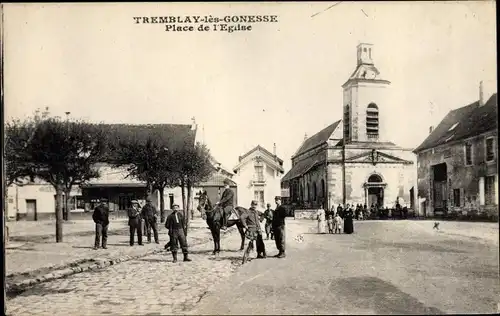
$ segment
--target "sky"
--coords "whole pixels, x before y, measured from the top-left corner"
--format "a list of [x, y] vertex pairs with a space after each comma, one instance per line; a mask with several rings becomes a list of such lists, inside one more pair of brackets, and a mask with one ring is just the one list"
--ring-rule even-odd
[[[467, 105], [479, 99], [479, 82], [483, 80], [486, 99], [496, 92], [496, 11], [494, 1], [442, 2], [342, 2], [327, 10], [335, 2], [241, 3], [218, 3], [26, 4], [4, 4], [5, 114], [7, 118], [31, 115], [37, 109], [48, 107], [52, 115], [64, 116], [69, 111], [71, 119], [84, 119], [94, 122], [144, 124], [167, 123], [190, 124], [194, 116], [204, 140], [215, 158], [229, 169], [238, 164], [238, 157], [259, 144], [271, 151], [276, 142], [277, 155], [284, 160], [285, 171], [291, 167], [291, 157], [301, 144], [305, 134], [311, 136], [342, 117], [342, 85], [356, 68], [356, 45], [362, 42], [374, 44], [373, 59], [383, 78], [392, 82], [387, 103], [379, 106], [381, 111], [392, 111], [394, 133], [392, 141], [403, 147], [414, 148], [426, 138], [430, 125], [437, 125], [449, 110]], [[267, 15], [277, 15], [278, 22], [257, 24], [248, 32], [166, 32], [164, 24], [135, 24], [133, 17], [143, 16], [230, 15]]]

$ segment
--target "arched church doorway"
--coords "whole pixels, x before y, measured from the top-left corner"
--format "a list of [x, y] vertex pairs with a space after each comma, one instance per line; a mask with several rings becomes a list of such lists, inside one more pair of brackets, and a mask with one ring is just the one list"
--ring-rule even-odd
[[384, 189], [385, 185], [381, 176], [377, 174], [372, 174], [367, 180], [365, 184], [365, 199], [368, 209], [373, 205], [377, 205], [379, 207], [384, 206]]

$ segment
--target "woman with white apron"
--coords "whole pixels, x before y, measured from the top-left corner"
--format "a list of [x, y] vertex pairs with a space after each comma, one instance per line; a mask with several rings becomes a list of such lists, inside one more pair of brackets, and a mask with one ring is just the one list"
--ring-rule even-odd
[[317, 214], [318, 228], [318, 234], [324, 234], [326, 229], [326, 219], [325, 212], [323, 209], [319, 209]]

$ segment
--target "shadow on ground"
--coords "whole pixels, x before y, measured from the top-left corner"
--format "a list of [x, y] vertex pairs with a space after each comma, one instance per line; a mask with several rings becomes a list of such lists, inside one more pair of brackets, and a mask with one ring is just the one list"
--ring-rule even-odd
[[329, 292], [340, 298], [343, 303], [358, 306], [372, 310], [377, 314], [405, 314], [434, 315], [443, 314], [443, 312], [436, 308], [426, 306], [415, 298], [403, 292], [390, 283], [375, 277], [353, 277], [351, 278], [337, 279], [330, 285]]

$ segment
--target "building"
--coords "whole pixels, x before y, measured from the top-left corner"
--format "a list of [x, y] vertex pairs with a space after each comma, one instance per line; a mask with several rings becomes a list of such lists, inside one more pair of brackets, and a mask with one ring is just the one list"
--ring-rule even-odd
[[357, 64], [353, 73], [343, 85], [343, 118], [334, 122], [311, 137], [307, 137], [292, 157], [292, 167], [282, 180], [282, 187], [290, 191], [290, 202], [298, 209], [313, 209], [341, 204], [365, 204], [369, 206], [376, 203], [380, 206], [393, 207], [397, 200], [409, 207], [414, 207], [415, 165], [415, 156], [410, 149], [405, 149], [391, 142], [391, 105], [389, 101], [389, 93], [390, 82], [381, 78], [381, 74], [375, 66], [372, 58], [374, 51], [374, 45], [364, 43], [357, 45]]
[[[72, 213], [82, 212], [92, 210], [100, 198], [108, 198], [110, 211], [119, 211], [126, 210], [130, 205], [131, 200], [136, 199], [143, 201], [146, 195], [146, 183], [127, 177], [126, 168], [113, 168], [108, 160], [96, 165], [100, 172], [100, 177], [92, 180], [80, 187], [75, 187], [70, 198], [70, 209]], [[35, 179], [35, 181], [23, 186], [12, 185], [8, 190], [8, 218], [13, 219], [37, 220], [54, 217], [55, 205], [55, 191], [52, 186]], [[102, 124], [101, 127], [106, 130], [110, 140], [117, 142], [130, 137], [138, 139], [152, 135], [168, 140], [169, 149], [179, 146], [194, 146], [197, 142], [197, 125], [193, 118], [193, 124], [165, 124], [143, 125], [109, 124]], [[182, 205], [182, 197], [181, 188], [166, 188], [164, 194], [165, 208], [170, 210], [174, 203]], [[159, 208], [159, 194], [157, 190], [150, 196]], [[110, 155], [103, 160], [114, 159]]]
[[228, 179], [231, 183], [230, 187], [235, 194], [235, 203], [238, 203], [238, 190], [236, 182], [233, 181], [234, 173], [223, 167], [220, 162], [214, 159], [211, 160], [214, 170], [214, 172], [211, 177], [207, 181], [200, 183], [196, 189], [195, 197], [195, 209], [198, 205], [198, 198], [202, 191], [206, 191], [210, 200], [213, 204], [219, 201], [224, 188], [224, 180]]
[[430, 128], [430, 134], [414, 151], [417, 155], [418, 177], [418, 194], [424, 216], [442, 215], [448, 213], [456, 213], [462, 215], [481, 213], [488, 215], [498, 215], [498, 182], [497, 111], [497, 93], [490, 97], [488, 101], [484, 102], [481, 82], [479, 100], [473, 103], [449, 112], [435, 129]]
[[248, 208], [252, 200], [258, 201], [260, 207], [264, 208], [267, 203], [273, 203], [275, 197], [281, 195], [280, 182], [282, 176], [284, 172], [283, 165], [283, 160], [276, 155], [276, 145], [274, 145], [274, 154], [259, 145], [238, 158], [240, 162], [232, 169], [236, 175], [235, 180], [239, 189], [239, 198], [238, 205]]

